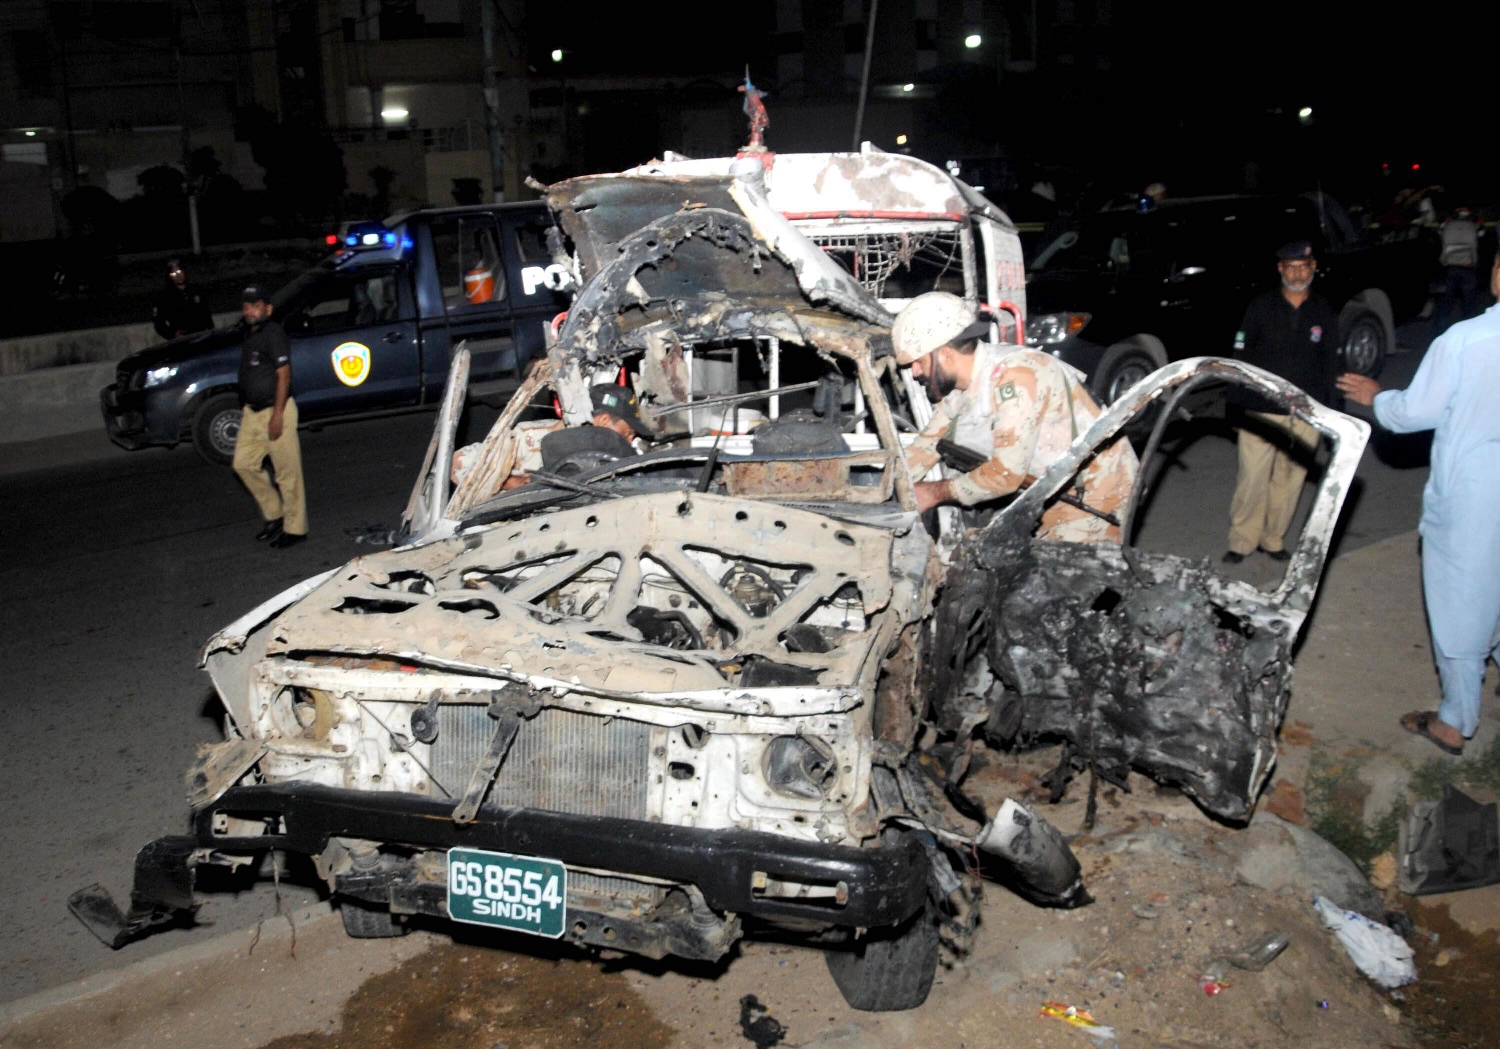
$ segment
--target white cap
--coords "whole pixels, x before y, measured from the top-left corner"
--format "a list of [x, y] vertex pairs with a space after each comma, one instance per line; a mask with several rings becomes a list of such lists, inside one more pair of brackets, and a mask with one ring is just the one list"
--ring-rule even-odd
[[897, 317], [892, 329], [892, 340], [897, 362], [904, 367], [945, 345], [979, 337], [987, 331], [987, 325], [976, 320], [975, 315], [962, 299], [951, 293], [934, 291], [913, 298]]

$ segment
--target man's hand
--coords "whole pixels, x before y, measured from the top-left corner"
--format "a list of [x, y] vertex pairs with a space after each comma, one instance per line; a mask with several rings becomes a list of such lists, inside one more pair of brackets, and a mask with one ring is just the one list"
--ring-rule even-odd
[[914, 485], [918, 512], [924, 512], [942, 504], [954, 501], [948, 483], [940, 481], [938, 482], [919, 482]]
[[1381, 387], [1375, 380], [1356, 373], [1345, 373], [1336, 380], [1336, 387], [1351, 401], [1366, 406], [1371, 406], [1376, 395], [1381, 391]]
[[268, 435], [272, 441], [276, 441], [281, 437], [283, 429], [283, 416], [281, 411], [274, 411], [270, 419], [268, 427]]

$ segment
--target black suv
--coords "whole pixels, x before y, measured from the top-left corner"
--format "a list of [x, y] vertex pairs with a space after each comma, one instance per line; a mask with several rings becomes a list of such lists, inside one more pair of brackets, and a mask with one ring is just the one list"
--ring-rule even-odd
[[1222, 196], [1165, 201], [1150, 211], [1112, 210], [1087, 216], [1046, 244], [1029, 266], [1027, 342], [1085, 370], [1098, 399], [1107, 404], [1145, 375], [1172, 360], [1201, 355], [1228, 355], [1246, 306], [1256, 293], [1275, 285], [1274, 252], [1279, 245], [1301, 238], [1312, 242], [1319, 268], [1314, 288], [1340, 312], [1341, 350], [1350, 369], [1374, 376], [1395, 344], [1395, 326], [1415, 316], [1425, 305], [1437, 262], [1431, 245], [1421, 240], [1380, 245], [1364, 239], [1343, 208], [1325, 193], [1297, 197]]

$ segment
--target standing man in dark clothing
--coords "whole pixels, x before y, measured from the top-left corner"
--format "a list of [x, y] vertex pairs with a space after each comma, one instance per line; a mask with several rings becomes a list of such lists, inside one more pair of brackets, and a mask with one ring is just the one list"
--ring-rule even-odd
[[[255, 499], [265, 522], [255, 539], [270, 540], [271, 547], [284, 548], [304, 541], [308, 530], [297, 424], [297, 405], [290, 395], [291, 381], [290, 343], [281, 325], [270, 317], [274, 309], [263, 286], [252, 285], [242, 292], [242, 318], [248, 330], [242, 349], [238, 383], [242, 404], [242, 419], [236, 443], [232, 466]], [[275, 480], [264, 469], [263, 460], [270, 457]]]
[[152, 317], [155, 330], [162, 339], [169, 340], [213, 327], [211, 315], [198, 288], [188, 282], [186, 274], [179, 259], [168, 259], [164, 285], [153, 298]]
[[[1237, 427], [1239, 471], [1231, 506], [1228, 549], [1222, 560], [1234, 565], [1258, 549], [1277, 562], [1290, 558], [1283, 545], [1307, 472], [1300, 459], [1311, 455], [1319, 441], [1314, 427], [1288, 414], [1285, 406], [1240, 388], [1231, 393], [1231, 405], [1243, 412], [1246, 426]], [[1262, 294], [1251, 302], [1236, 338], [1234, 356], [1291, 382], [1324, 404], [1332, 404], [1338, 395], [1334, 383], [1339, 372], [1337, 316], [1325, 299], [1309, 291], [1317, 266], [1307, 240], [1284, 245], [1277, 253], [1281, 289]]]

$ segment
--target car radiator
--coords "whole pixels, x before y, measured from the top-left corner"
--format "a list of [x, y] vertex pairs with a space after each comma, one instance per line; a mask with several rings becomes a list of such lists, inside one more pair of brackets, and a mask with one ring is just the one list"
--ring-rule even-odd
[[[652, 726], [644, 723], [548, 708], [522, 723], [482, 807], [528, 807], [564, 813], [646, 820]], [[432, 749], [434, 779], [456, 799], [464, 793], [473, 769], [484, 754], [497, 724], [480, 705], [450, 704], [438, 708], [438, 733]]]

